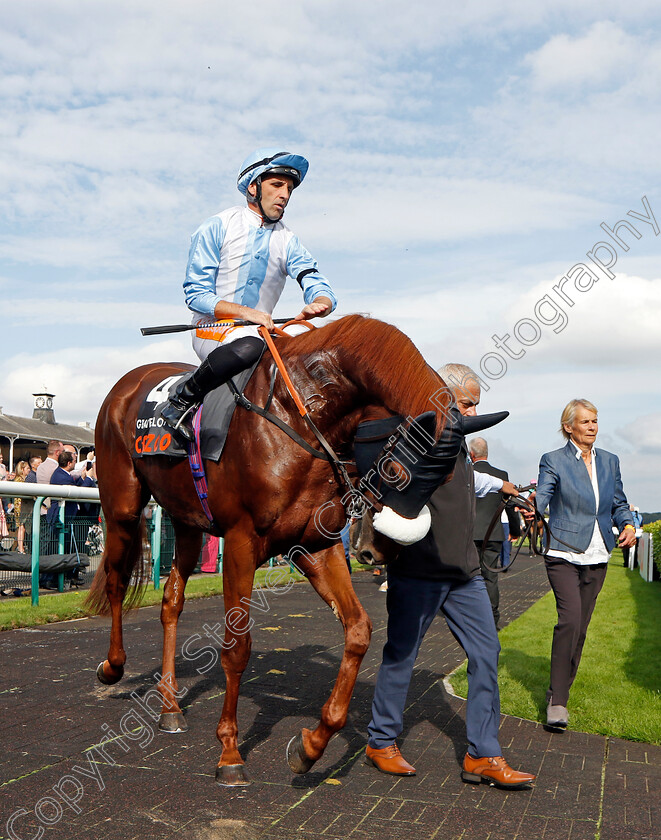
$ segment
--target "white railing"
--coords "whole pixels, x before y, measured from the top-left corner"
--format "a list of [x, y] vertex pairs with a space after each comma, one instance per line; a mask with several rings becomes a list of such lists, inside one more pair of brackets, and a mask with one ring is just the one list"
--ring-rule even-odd
[[[100, 503], [99, 492], [97, 488], [62, 485], [41, 484], [9, 481], [0, 481], [0, 498], [11, 498], [34, 499], [34, 508], [32, 514], [31, 569], [31, 596], [33, 606], [39, 603], [39, 565], [41, 530], [41, 507], [46, 499], [59, 501], [59, 521], [61, 525], [59, 539], [59, 553], [64, 553], [64, 521], [65, 507], [63, 502], [70, 501]], [[162, 509], [152, 501], [151, 536], [152, 572], [155, 590], [160, 587]], [[63, 573], [58, 573], [58, 590], [63, 591], [64, 577]]]

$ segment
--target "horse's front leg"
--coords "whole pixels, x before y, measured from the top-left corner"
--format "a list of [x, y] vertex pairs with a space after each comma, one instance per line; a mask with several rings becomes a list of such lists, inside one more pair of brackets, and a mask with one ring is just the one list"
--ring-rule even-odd
[[287, 749], [287, 760], [292, 771], [298, 774], [306, 773], [322, 755], [332, 735], [345, 726], [350, 701], [361, 664], [370, 642], [372, 626], [369, 618], [353, 589], [342, 546], [339, 544], [323, 552], [297, 559], [297, 563], [321, 597], [332, 609], [343, 625], [345, 638], [344, 652], [334, 687], [322, 710], [320, 722], [314, 731], [304, 729], [289, 742]]
[[178, 688], [175, 672], [175, 664], [177, 629], [178, 620], [184, 606], [186, 583], [196, 564], [201, 550], [202, 534], [198, 529], [189, 527], [175, 521], [175, 558], [170, 575], [164, 589], [161, 613], [161, 621], [163, 628], [163, 653], [162, 676], [157, 686], [163, 698], [163, 703], [159, 723], [159, 730], [171, 733], [186, 732], [188, 726], [177, 700]]
[[225, 697], [221, 716], [217, 728], [217, 736], [222, 746], [222, 752], [216, 771], [216, 781], [223, 786], [238, 786], [250, 784], [238, 746], [237, 710], [241, 678], [249, 660], [251, 649], [249, 606], [256, 565], [254, 549], [251, 540], [242, 533], [225, 536], [223, 564], [223, 590], [225, 610], [225, 632], [222, 646], [221, 661], [226, 680]]

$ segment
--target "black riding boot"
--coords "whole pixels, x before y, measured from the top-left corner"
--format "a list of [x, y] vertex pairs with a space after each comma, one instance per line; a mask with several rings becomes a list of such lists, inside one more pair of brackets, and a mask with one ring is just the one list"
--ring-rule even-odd
[[189, 376], [181, 380], [177, 385], [172, 395], [160, 410], [160, 414], [167, 424], [182, 435], [188, 441], [194, 441], [194, 432], [192, 426], [192, 419], [196, 407], [201, 404], [206, 394], [240, 372], [248, 368], [259, 360], [264, 348], [264, 343], [260, 338], [246, 337], [237, 340], [226, 346], [221, 346], [211, 352], [206, 360]]

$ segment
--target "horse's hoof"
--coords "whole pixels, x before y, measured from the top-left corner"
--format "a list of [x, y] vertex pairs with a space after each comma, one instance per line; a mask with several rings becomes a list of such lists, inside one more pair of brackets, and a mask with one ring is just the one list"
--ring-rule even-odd
[[158, 726], [160, 732], [173, 733], [181, 733], [186, 732], [189, 728], [182, 712], [178, 712], [176, 713], [161, 713]]
[[301, 732], [290, 740], [287, 746], [287, 761], [290, 768], [295, 774], [304, 774], [308, 772], [314, 764], [315, 760], [308, 757], [305, 752], [303, 742], [303, 736]]
[[215, 777], [218, 784], [222, 786], [234, 787], [251, 785], [251, 781], [246, 772], [243, 764], [235, 764], [233, 765], [221, 765], [217, 767]]
[[123, 666], [120, 666], [118, 676], [109, 676], [105, 673], [104, 666], [107, 660], [103, 660], [99, 665], [96, 672], [97, 679], [104, 685], [113, 685], [120, 681], [124, 672]]

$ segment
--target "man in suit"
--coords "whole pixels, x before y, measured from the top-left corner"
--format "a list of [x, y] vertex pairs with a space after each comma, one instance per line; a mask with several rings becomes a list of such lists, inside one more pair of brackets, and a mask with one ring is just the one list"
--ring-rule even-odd
[[[431, 531], [415, 544], [404, 546], [388, 564], [388, 588], [386, 598], [388, 613], [387, 639], [375, 689], [365, 760], [383, 773], [401, 776], [415, 776], [416, 770], [401, 754], [396, 741], [403, 728], [403, 717], [409, 685], [420, 645], [435, 616], [441, 610], [449, 628], [468, 655], [468, 696], [466, 710], [466, 728], [468, 749], [463, 761], [461, 780], [472, 783], [485, 782], [507, 788], [519, 788], [533, 782], [535, 775], [514, 770], [505, 760], [498, 739], [500, 712], [497, 666], [500, 647], [472, 535], [475, 510], [475, 495], [500, 490], [516, 495], [516, 488], [508, 482], [483, 474], [474, 474], [464, 442], [450, 481], [435, 490], [428, 504], [431, 514]], [[451, 364], [438, 371], [454, 394], [459, 412], [465, 416], [474, 416], [480, 399], [480, 385], [476, 374], [464, 365]]]
[[[36, 467], [36, 483], [41, 484], [49, 484], [52, 474], [58, 467], [58, 458], [60, 453], [65, 450], [62, 442], [54, 439], [48, 442], [47, 448], [46, 459]], [[45, 499], [41, 509], [42, 518], [47, 515], [50, 504], [50, 499]]]
[[42, 458], [39, 456], [34, 456], [29, 459], [30, 471], [26, 477], [25, 482], [28, 483], [37, 483], [37, 470], [42, 462]]
[[[85, 469], [78, 477], [74, 477], [74, 469], [76, 462], [76, 455], [69, 451], [64, 450], [58, 456], [58, 466], [53, 472], [50, 479], [50, 485], [73, 486], [71, 485], [85, 486], [86, 473]], [[79, 510], [79, 506], [77, 502], [66, 500], [65, 505], [64, 525], [65, 529], [65, 553], [69, 553], [71, 549], [71, 524]], [[50, 527], [53, 540], [57, 543], [58, 534], [59, 508], [59, 500], [53, 499], [47, 512], [47, 522]]]
[[[500, 630], [498, 567], [502, 551], [502, 544], [505, 537], [503, 526], [499, 515], [487, 540], [485, 540], [489, 526], [503, 499], [502, 493], [490, 493], [476, 500], [476, 513], [473, 531], [473, 536], [480, 559], [481, 572], [485, 582], [493, 613], [496, 628]], [[474, 471], [497, 477], [505, 481], [509, 481], [508, 473], [492, 466], [488, 461], [488, 443], [482, 438], [475, 438], [470, 442], [469, 451]], [[519, 517], [512, 504], [505, 507], [510, 527], [509, 538], [514, 540], [520, 536], [520, 526]]]
[[609, 556], [615, 545], [612, 527], [614, 522], [619, 532], [618, 544], [623, 548], [635, 545], [635, 527], [623, 489], [618, 457], [594, 446], [598, 429], [597, 408], [584, 398], [568, 402], [561, 416], [561, 431], [567, 442], [563, 448], [544, 454], [541, 459], [536, 494], [537, 511], [542, 514], [548, 506], [551, 538], [546, 559], [546, 571], [556, 598], [558, 620], [553, 632], [550, 683], [547, 693], [547, 728], [553, 731], [566, 729], [569, 717], [567, 708], [570, 689], [577, 672], [590, 619], [605, 578]]
[[[58, 465], [52, 473], [49, 483], [53, 485], [69, 486], [80, 483], [80, 481], [75, 481], [72, 475], [75, 464], [76, 458], [74, 454], [68, 451], [62, 451], [58, 456]], [[78, 503], [71, 501], [65, 501], [65, 523], [71, 522], [78, 510]], [[49, 525], [54, 526], [58, 518], [59, 502], [53, 499], [48, 511], [47, 518]]]

